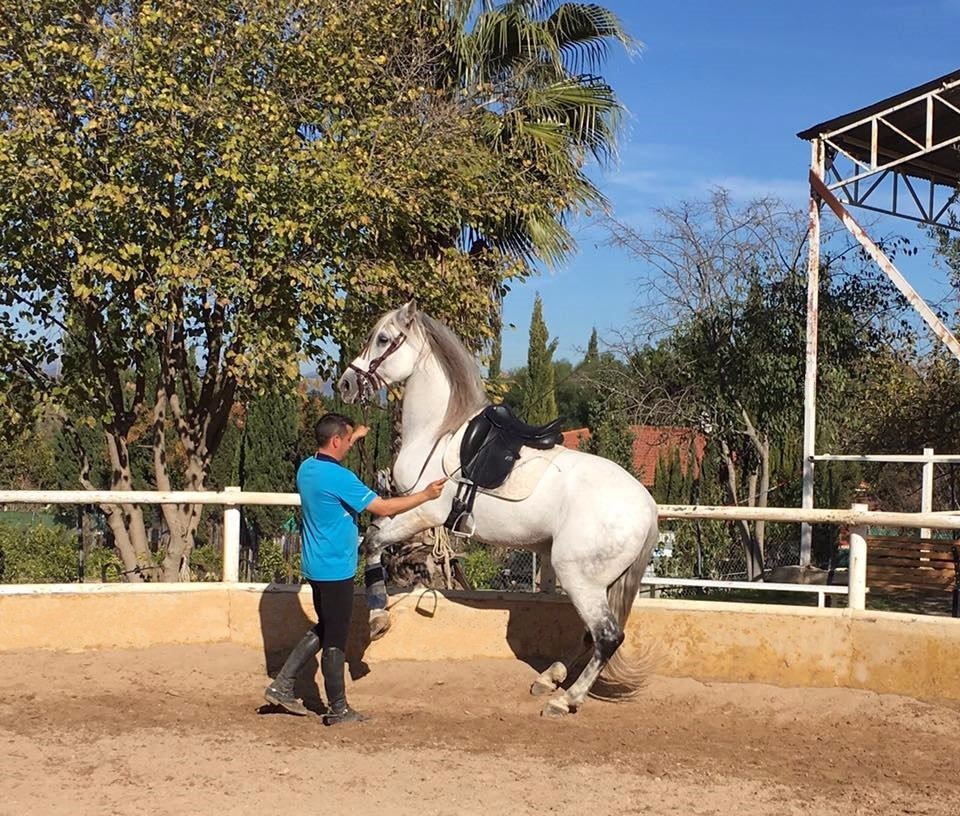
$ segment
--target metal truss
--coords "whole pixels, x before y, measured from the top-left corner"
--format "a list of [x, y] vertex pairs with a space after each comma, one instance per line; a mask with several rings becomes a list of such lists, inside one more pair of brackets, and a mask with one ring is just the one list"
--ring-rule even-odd
[[[960, 155], [950, 157], [953, 167], [946, 168], [940, 163], [926, 158], [939, 151], [948, 150], [960, 154], [960, 135], [939, 136], [934, 127], [939, 115], [960, 117], [960, 108], [943, 97], [945, 93], [960, 86], [958, 79], [883, 110], [875, 112], [820, 135], [825, 147], [826, 186], [846, 204], [924, 224], [960, 231], [949, 219], [951, 207], [958, 199], [957, 180], [952, 171], [960, 161]], [[911, 133], [890, 121], [894, 114], [914, 118], [920, 126]]]

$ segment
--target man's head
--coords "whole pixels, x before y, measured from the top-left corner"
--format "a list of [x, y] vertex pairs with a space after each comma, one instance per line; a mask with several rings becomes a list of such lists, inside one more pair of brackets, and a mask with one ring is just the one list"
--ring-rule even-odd
[[337, 413], [327, 413], [318, 420], [315, 426], [315, 437], [319, 451], [328, 455], [339, 461], [344, 458], [352, 446], [351, 437], [355, 427], [354, 422], [347, 417]]

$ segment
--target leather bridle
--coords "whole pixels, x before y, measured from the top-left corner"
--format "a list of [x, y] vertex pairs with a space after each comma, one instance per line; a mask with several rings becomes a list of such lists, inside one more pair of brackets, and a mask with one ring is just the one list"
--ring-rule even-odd
[[353, 371], [359, 376], [360, 380], [368, 385], [373, 393], [388, 385], [382, 377], [377, 373], [379, 368], [387, 358], [399, 349], [406, 340], [405, 332], [399, 332], [382, 354], [370, 362], [366, 370], [360, 368], [352, 363], [348, 364], [348, 369]]

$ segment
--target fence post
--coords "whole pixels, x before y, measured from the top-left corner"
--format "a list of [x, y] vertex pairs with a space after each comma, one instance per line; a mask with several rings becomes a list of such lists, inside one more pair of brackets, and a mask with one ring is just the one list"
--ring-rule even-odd
[[[848, 608], [852, 610], [865, 610], [867, 550], [866, 537], [868, 533], [868, 525], [862, 524], [851, 528], [849, 532], [849, 543]], [[853, 511], [866, 511], [870, 509], [867, 504], [856, 503], [851, 506]]]
[[537, 582], [539, 591], [552, 594], [556, 592], [556, 574], [553, 568], [549, 554], [544, 554], [539, 560], [538, 580]]
[[[223, 529], [222, 564], [222, 582], [237, 582], [239, 578], [240, 544], [240, 535], [241, 519], [239, 506], [228, 506], [224, 508]], [[240, 493], [242, 488], [234, 486], [224, 487], [224, 492], [231, 493]]]
[[[923, 452], [925, 459], [922, 470], [921, 512], [927, 513], [932, 512], [934, 476], [933, 448], [924, 448]], [[920, 528], [920, 538], [930, 538], [932, 534], [930, 528]]]

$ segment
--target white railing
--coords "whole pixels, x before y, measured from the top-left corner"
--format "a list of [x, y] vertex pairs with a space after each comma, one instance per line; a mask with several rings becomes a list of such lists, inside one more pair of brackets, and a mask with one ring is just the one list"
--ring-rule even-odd
[[844, 585], [821, 585], [782, 583], [758, 581], [735, 581], [690, 579], [659, 576], [645, 576], [641, 581], [642, 586], [660, 587], [660, 586], [697, 589], [704, 588], [752, 590], [781, 592], [814, 593], [818, 595], [818, 607], [825, 607], [825, 595], [849, 595], [849, 587]]
[[[933, 447], [925, 447], [922, 454], [865, 454], [861, 455], [839, 454], [829, 454], [813, 455], [812, 461], [837, 462], [890, 463], [918, 464], [922, 465], [921, 482], [921, 512], [931, 512], [933, 505], [934, 468], [935, 464], [960, 464], [960, 454], [935, 454]], [[920, 528], [920, 538], [930, 538], [930, 528]]]
[[[758, 582], [714, 582], [691, 579], [660, 579], [651, 576], [645, 583], [684, 581], [687, 586], [719, 586], [738, 589], [741, 584], [752, 589], [799, 592], [815, 592], [825, 594], [848, 594], [848, 608], [865, 609], [866, 581], [866, 538], [868, 525], [909, 528], [960, 529], [960, 512], [912, 513], [870, 511], [864, 504], [854, 504], [850, 509], [823, 509], [664, 505], [657, 507], [660, 519], [710, 519], [846, 525], [850, 527], [850, 562], [847, 587], [793, 584], [766, 584]], [[30, 491], [0, 490], [0, 507], [7, 504], [86, 504], [199, 504], [224, 506], [222, 578], [226, 582], [237, 582], [239, 574], [240, 505], [300, 506], [298, 493], [245, 492], [236, 487], [228, 487], [223, 491], [165, 492], [143, 491]]]

